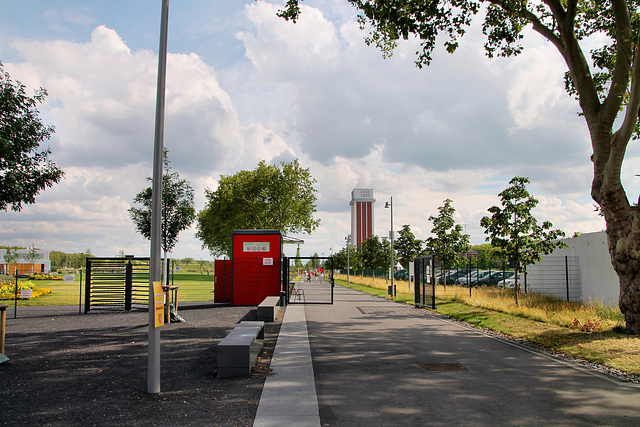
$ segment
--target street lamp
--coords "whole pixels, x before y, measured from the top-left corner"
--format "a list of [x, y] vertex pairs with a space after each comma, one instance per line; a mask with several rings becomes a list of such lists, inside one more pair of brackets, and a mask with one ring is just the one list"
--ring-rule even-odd
[[162, 155], [163, 151], [165, 103], [168, 24], [169, 0], [162, 0], [160, 39], [158, 59], [158, 66], [154, 147], [152, 185], [152, 193], [150, 251], [148, 302], [149, 306], [148, 361], [148, 393], [160, 393], [161, 377], [160, 360], [160, 330], [155, 324], [156, 320], [155, 305], [155, 283], [161, 281], [161, 236], [162, 186], [163, 164]]
[[385, 203], [385, 208], [390, 208], [391, 227], [389, 235], [390, 237], [390, 257], [391, 279], [391, 285], [388, 289], [388, 295], [392, 296], [396, 295], [394, 283], [394, 258], [393, 241], [394, 237], [393, 226], [393, 208], [392, 195], [390, 201]]

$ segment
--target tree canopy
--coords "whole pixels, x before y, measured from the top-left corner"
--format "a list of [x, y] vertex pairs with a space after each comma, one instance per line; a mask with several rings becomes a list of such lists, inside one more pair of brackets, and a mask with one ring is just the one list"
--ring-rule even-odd
[[[400, 39], [418, 38], [421, 45], [416, 54], [416, 66], [429, 65], [437, 42], [441, 41], [448, 52], [454, 53], [476, 14], [484, 17], [483, 32], [486, 36], [484, 48], [488, 57], [518, 55], [523, 49], [524, 30], [528, 27], [550, 42], [562, 57], [567, 67], [565, 86], [569, 94], [577, 99], [591, 138], [593, 170], [591, 193], [606, 221], [609, 253], [620, 283], [620, 309], [624, 314], [628, 330], [640, 335], [640, 211], [637, 202], [629, 200], [621, 181], [622, 164], [631, 138], [639, 138], [638, 120], [640, 109], [640, 0], [546, 0], [542, 1], [480, 0], [347, 0], [359, 10], [361, 28], [370, 30], [365, 42], [379, 47], [389, 56]], [[285, 7], [278, 14], [286, 19], [296, 20], [300, 13], [299, 0], [288, 0]]]
[[406, 223], [398, 233], [399, 237], [394, 242], [394, 249], [397, 253], [398, 261], [405, 269], [409, 269], [409, 262], [413, 261], [417, 257], [424, 253], [424, 242], [421, 240], [416, 238], [409, 225]]
[[[186, 179], [181, 178], [179, 174], [171, 170], [170, 163], [168, 159], [168, 151], [163, 149], [164, 167], [162, 182], [162, 215], [161, 219], [162, 231], [161, 246], [165, 254], [171, 252], [177, 243], [179, 233], [189, 227], [195, 219], [196, 215], [194, 205], [194, 190]], [[151, 240], [151, 224], [152, 189], [150, 185], [135, 196], [134, 201], [143, 207], [131, 207], [128, 211], [137, 231], [147, 239]], [[152, 182], [152, 178], [148, 176], [147, 181]]]
[[281, 162], [280, 167], [261, 161], [254, 171], [242, 171], [230, 176], [220, 176], [217, 189], [213, 191], [209, 189], [205, 190], [207, 202], [205, 207], [198, 215], [198, 227], [196, 235], [213, 255], [231, 255], [232, 231], [239, 229], [277, 229], [285, 234], [302, 232], [311, 233], [316, 229], [320, 221], [313, 218], [316, 211], [316, 197], [315, 180], [307, 169], [300, 167], [297, 159], [291, 162]]
[[381, 239], [377, 236], [373, 235], [363, 241], [359, 249], [361, 259], [364, 267], [374, 270], [388, 266], [390, 262], [390, 241], [384, 237]]
[[45, 89], [40, 87], [32, 98], [26, 94], [25, 86], [19, 82], [14, 83], [0, 62], [0, 210], [9, 210], [20, 211], [23, 204], [35, 204], [35, 197], [43, 190], [60, 181], [64, 173], [48, 157], [51, 152], [49, 148], [42, 150], [40, 144], [51, 137], [54, 132], [53, 126], [42, 124], [37, 106], [45, 100], [47, 93]]
[[540, 226], [531, 211], [539, 202], [525, 189], [530, 179], [523, 177], [515, 177], [509, 182], [510, 186], [499, 194], [502, 207], [492, 206], [487, 210], [493, 215], [482, 217], [481, 226], [485, 228], [485, 233], [488, 234], [487, 241], [490, 241], [491, 245], [502, 249], [505, 256], [514, 262], [516, 282], [516, 304], [519, 290], [518, 275], [520, 268], [541, 260], [541, 254], [549, 254], [556, 248], [565, 246], [565, 244], [557, 239], [565, 236], [564, 232], [558, 229], [552, 229], [553, 225], [550, 221], [544, 221]]
[[[445, 270], [449, 265], [456, 264], [459, 259], [460, 254], [467, 253], [469, 246], [469, 235], [463, 233], [463, 229], [462, 225], [456, 223], [453, 217], [455, 213], [455, 209], [452, 205], [452, 200], [446, 199], [443, 206], [438, 208], [439, 212], [437, 216], [430, 216], [429, 221], [433, 222], [433, 227], [431, 231], [434, 236], [427, 239], [426, 244], [427, 251], [435, 255], [437, 259], [441, 261]], [[446, 287], [446, 275], [443, 274], [444, 284]]]

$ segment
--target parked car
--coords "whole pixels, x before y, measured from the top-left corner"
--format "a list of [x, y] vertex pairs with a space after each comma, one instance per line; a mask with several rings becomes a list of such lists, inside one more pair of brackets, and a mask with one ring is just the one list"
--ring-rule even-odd
[[467, 270], [459, 270], [452, 272], [447, 278], [447, 282], [455, 283], [459, 283], [460, 279], [467, 276], [468, 272]]
[[460, 278], [459, 283], [463, 285], [476, 285], [480, 279], [484, 278], [490, 274], [490, 272], [485, 270], [481, 270], [479, 271], [472, 271], [469, 276], [465, 276]]
[[461, 277], [458, 279], [458, 283], [462, 285], [469, 285], [470, 282], [477, 279], [477, 277], [478, 271], [474, 270], [470, 272], [468, 273], [470, 274]]
[[[499, 283], [497, 284], [508, 288], [514, 288], [515, 286], [515, 273], [513, 273], [510, 277]], [[518, 282], [522, 288], [523, 284], [524, 286], [524, 278], [522, 274], [518, 274]]]
[[[446, 276], [445, 275], [447, 284], [459, 283], [458, 282], [458, 278], [465, 274], [465, 270], [448, 270]], [[441, 272], [438, 276], [438, 282], [439, 284], [443, 284], [443, 278]]]
[[514, 276], [514, 272], [508, 271], [494, 271], [490, 274], [478, 280], [478, 284], [483, 285], [496, 285], [505, 280], [513, 276]]
[[394, 273], [394, 278], [400, 280], [408, 281], [409, 279], [409, 271], [407, 270], [400, 270]]

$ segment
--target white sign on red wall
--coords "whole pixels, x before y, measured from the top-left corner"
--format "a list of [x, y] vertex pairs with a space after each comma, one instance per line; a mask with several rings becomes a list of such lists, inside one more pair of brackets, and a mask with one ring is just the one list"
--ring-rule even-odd
[[269, 252], [270, 250], [270, 243], [268, 242], [243, 242], [243, 252]]

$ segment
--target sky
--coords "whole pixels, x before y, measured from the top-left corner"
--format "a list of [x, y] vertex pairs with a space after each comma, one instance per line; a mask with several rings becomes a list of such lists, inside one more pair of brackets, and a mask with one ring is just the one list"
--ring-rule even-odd
[[[529, 190], [540, 202], [534, 214], [570, 235], [604, 230], [604, 221], [596, 214], [589, 194], [592, 176], [591, 148], [584, 119], [578, 115], [578, 103], [564, 92], [564, 63], [554, 47], [530, 30], [526, 33], [524, 53], [515, 58], [488, 59], [484, 54], [480, 19], [465, 35], [457, 52], [451, 56], [440, 46], [430, 67], [415, 68], [416, 41], [401, 42], [391, 58], [383, 58], [379, 50], [364, 43], [365, 32], [358, 27], [356, 10], [345, 0], [304, 0], [301, 18], [296, 25], [275, 16], [285, 1], [239, 0], [183, 0], [170, 3], [164, 144], [173, 170], [189, 180], [195, 191], [196, 211], [205, 208], [205, 189], [215, 190], [219, 177], [254, 169], [261, 160], [275, 164], [296, 159], [317, 179], [317, 215], [321, 225], [311, 235], [293, 234], [304, 241], [301, 256], [326, 256], [343, 248], [350, 229], [350, 199], [353, 188], [374, 188], [375, 235], [388, 236], [391, 218], [385, 202], [393, 198], [393, 222], [395, 231], [408, 223], [418, 239], [428, 238], [433, 224], [428, 220], [448, 198], [453, 201], [456, 222], [464, 226], [472, 244], [486, 243], [480, 221], [514, 175], [530, 178]], [[0, 60], [8, 72], [30, 89], [46, 87], [49, 97], [39, 108], [43, 121], [57, 130], [46, 144], [51, 150], [50, 158], [66, 173], [62, 181], [42, 193], [19, 212], [0, 212], [0, 245], [20, 245], [67, 252], [82, 252], [88, 249], [96, 256], [149, 255], [149, 242], [137, 234], [127, 212], [136, 193], [145, 188], [152, 169], [161, 0], [84, 0], [0, 0]], [[195, 236], [196, 224], [181, 233], [173, 258], [215, 259]], [[634, 201], [640, 189], [640, 179], [634, 176], [640, 164], [640, 150], [632, 144], [622, 171], [628, 196]], [[294, 257], [296, 246], [287, 246], [284, 253]]]

